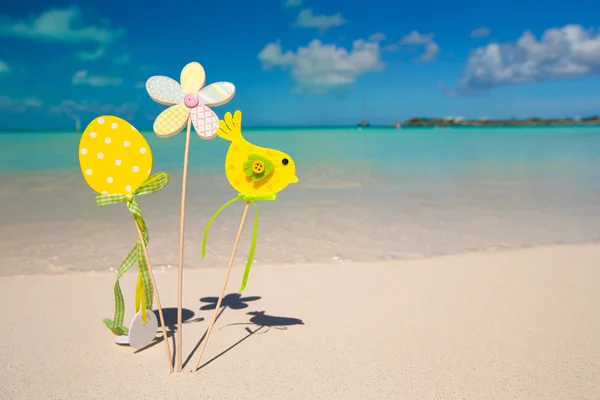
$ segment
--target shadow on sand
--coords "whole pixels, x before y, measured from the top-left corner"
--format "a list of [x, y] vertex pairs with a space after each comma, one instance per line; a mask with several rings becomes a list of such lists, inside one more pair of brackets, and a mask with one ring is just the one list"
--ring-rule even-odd
[[[248, 302], [256, 301], [262, 299], [259, 296], [243, 297], [238, 293], [231, 293], [224, 296], [220, 306], [221, 309], [216, 318], [216, 322], [221, 316], [227, 307], [233, 310], [237, 310], [244, 309], [249, 307]], [[218, 297], [205, 297], [200, 299], [200, 302], [207, 303], [203, 306], [199, 310], [215, 310], [218, 302]], [[188, 364], [206, 336], [207, 330], [194, 347], [182, 365], [183, 369]]]
[[[286, 330], [289, 326], [298, 325], [304, 325], [303, 321], [297, 318], [275, 316], [269, 315], [264, 311], [253, 311], [246, 314], [252, 316], [247, 323], [236, 323], [227, 325], [223, 327], [238, 325], [251, 325], [257, 328], [253, 330], [248, 327], [244, 329], [249, 333], [238, 341], [206, 362], [200, 365], [198, 370], [203, 368], [228, 352], [252, 336], [259, 333], [261, 334], [266, 333], [272, 328], [282, 330]], [[258, 296], [244, 298], [238, 293], [232, 293], [225, 296], [221, 304], [221, 309], [217, 316], [217, 320], [222, 315], [226, 308], [230, 308], [236, 310], [248, 308], [248, 302], [259, 300]], [[199, 309], [203, 310], [215, 310], [218, 298], [214, 297], [200, 298], [200, 302], [209, 303]], [[190, 361], [206, 336], [206, 331], [185, 361], [184, 366]], [[268, 328], [263, 332], [259, 332], [265, 328]]]
[[[167, 331], [167, 337], [172, 338], [176, 330], [177, 324], [177, 308], [163, 308], [163, 314]], [[159, 316], [158, 310], [154, 310], [158, 324], [158, 328], [157, 335], [153, 342], [146, 346], [135, 351], [134, 354], [150, 349], [163, 341], [162, 326]], [[187, 309], [182, 309], [182, 319], [183, 323], [192, 323], [204, 321], [204, 318], [200, 317], [192, 319], [195, 315], [194, 311]], [[172, 361], [174, 364], [175, 361], [177, 349], [174, 338], [173, 337], [171, 347], [172, 351]]]

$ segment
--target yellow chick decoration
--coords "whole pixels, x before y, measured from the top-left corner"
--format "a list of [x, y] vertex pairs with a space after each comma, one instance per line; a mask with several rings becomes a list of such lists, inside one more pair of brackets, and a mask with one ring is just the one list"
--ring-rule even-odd
[[246, 200], [248, 205], [253, 204], [256, 209], [252, 241], [240, 292], [245, 289], [255, 249], [258, 224], [258, 209], [254, 201], [263, 200], [276, 200], [276, 194], [292, 183], [299, 181], [296, 175], [296, 168], [293, 159], [286, 153], [273, 149], [256, 146], [245, 140], [241, 132], [242, 114], [238, 109], [233, 115], [229, 112], [226, 113], [223, 120], [219, 120], [218, 136], [231, 142], [226, 156], [225, 165], [226, 176], [229, 182], [239, 193], [237, 197], [224, 204], [212, 217], [207, 224], [204, 234], [201, 257], [204, 258], [209, 227], [220, 212], [235, 201]]
[[229, 112], [225, 114], [224, 119], [219, 121], [218, 136], [231, 142], [226, 158], [226, 176], [231, 185], [239, 192], [253, 198], [273, 195], [281, 191], [291, 183], [299, 182], [295, 172], [295, 163], [291, 157], [285, 153], [274, 149], [260, 147], [252, 144], [245, 140], [241, 131], [242, 112], [236, 111], [234, 115]]
[[251, 245], [242, 281], [240, 292], [245, 289], [253, 260], [256, 244], [258, 224], [258, 210], [255, 201], [260, 200], [275, 200], [277, 193], [292, 183], [298, 182], [294, 160], [287, 154], [277, 150], [255, 146], [244, 139], [241, 130], [242, 112], [236, 111], [233, 116], [229, 112], [225, 114], [224, 119], [219, 121], [219, 128], [216, 133], [220, 137], [231, 142], [226, 156], [225, 169], [227, 178], [230, 183], [239, 193], [237, 197], [224, 204], [211, 218], [208, 222], [204, 232], [201, 257], [205, 256], [207, 236], [211, 224], [221, 211], [231, 204], [239, 200], [246, 200], [246, 204], [221, 291], [212, 319], [201, 347], [194, 371], [198, 369], [200, 362], [216, 320], [224, 295], [240, 237], [249, 206], [254, 204], [256, 211], [254, 221]]

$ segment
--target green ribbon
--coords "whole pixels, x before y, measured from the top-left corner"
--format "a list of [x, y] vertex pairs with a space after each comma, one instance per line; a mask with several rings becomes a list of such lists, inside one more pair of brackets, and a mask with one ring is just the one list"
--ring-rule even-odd
[[[124, 318], [124, 302], [122, 292], [119, 283], [120, 277], [131, 268], [137, 259], [139, 273], [141, 277], [144, 294], [146, 301], [146, 308], [152, 311], [153, 291], [153, 287], [140, 238], [138, 238], [135, 245], [122, 263], [119, 268], [116, 282], [114, 286], [115, 304], [115, 311], [113, 321], [107, 318], [103, 320], [104, 324], [116, 335], [123, 335], [128, 334], [128, 328], [122, 325]], [[143, 182], [130, 194], [102, 194], [96, 196], [96, 204], [99, 206], [118, 203], [125, 201], [127, 207], [132, 214], [142, 233], [144, 244], [149, 243], [149, 238], [146, 224], [142, 216], [140, 207], [136, 200], [136, 196], [157, 192], [166, 186], [170, 180], [166, 173], [162, 172], [154, 175]], [[140, 305], [136, 304], [136, 311]]]
[[241, 287], [239, 292], [242, 292], [246, 287], [247, 282], [255, 251], [258, 225], [258, 208], [255, 201], [265, 201], [276, 200], [276, 195], [257, 196], [253, 197], [240, 193], [239, 193], [237, 197], [227, 202], [217, 210], [213, 216], [209, 220], [205, 229], [203, 239], [201, 254], [201, 258], [205, 257], [207, 237], [210, 226], [215, 219], [226, 207], [235, 202], [240, 200], [244, 200], [254, 205], [256, 211], [254, 220], [252, 238], [250, 250], [248, 256]]

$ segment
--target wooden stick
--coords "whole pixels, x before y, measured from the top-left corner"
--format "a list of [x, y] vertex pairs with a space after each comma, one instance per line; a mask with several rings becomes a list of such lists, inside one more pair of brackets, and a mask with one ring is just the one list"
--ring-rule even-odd
[[177, 370], [178, 372], [182, 370], [182, 354], [183, 350], [182, 339], [182, 302], [183, 270], [184, 238], [184, 228], [185, 206], [187, 181], [188, 159], [190, 142], [191, 118], [188, 118], [184, 156], [182, 183], [181, 210], [180, 219], [180, 244], [179, 253], [178, 276], [178, 294], [177, 327], [177, 337], [178, 349], [176, 356]]
[[237, 248], [241, 235], [247, 214], [248, 210], [249, 210], [250, 202], [247, 202], [244, 210], [238, 232], [234, 244], [232, 252], [222, 288], [213, 316], [213, 318], [210, 324], [204, 340], [200, 349], [199, 356], [192, 372], [195, 372], [200, 364], [202, 357], [204, 351], [208, 342], [209, 338], [217, 317], [224, 295], [226, 289], [232, 266], [234, 261]]
[[165, 343], [165, 347], [166, 353], [168, 360], [170, 373], [174, 372], [173, 368], [170, 350], [165, 324], [162, 308], [159, 295], [158, 290], [148, 255], [146, 246], [144, 242], [144, 238], [141, 230], [137, 222], [134, 217], [135, 223], [141, 243], [146, 261], [149, 270], [150, 276], [154, 289], [154, 293], [156, 298], [163, 336], [163, 340]]

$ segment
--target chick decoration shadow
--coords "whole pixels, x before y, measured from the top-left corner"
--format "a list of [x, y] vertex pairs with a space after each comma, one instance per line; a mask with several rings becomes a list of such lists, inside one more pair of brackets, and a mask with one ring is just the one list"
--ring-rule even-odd
[[254, 324], [261, 328], [268, 327], [267, 331], [272, 328], [283, 330], [287, 330], [288, 326], [299, 325], [304, 325], [304, 323], [301, 319], [288, 317], [284, 317], [272, 316], [265, 313], [265, 311], [253, 311], [246, 314], [254, 316], [250, 318], [250, 323]]
[[[301, 319], [289, 317], [283, 317], [267, 315], [265, 311], [255, 311], [246, 313], [252, 316], [248, 323], [239, 323], [229, 324], [221, 328], [222, 329], [226, 327], [240, 325], [255, 325], [257, 328], [253, 330], [246, 326], [245, 330], [249, 333], [247, 335], [202, 365], [197, 369], [200, 369], [208, 365], [234, 348], [255, 334], [265, 334], [272, 328], [280, 330], [287, 330], [289, 326], [300, 325], [304, 325], [304, 323]], [[267, 328], [266, 331], [262, 329]]]
[[[273, 316], [269, 315], [264, 311], [255, 311], [246, 313], [249, 315], [252, 315], [248, 323], [239, 323], [229, 324], [221, 328], [222, 329], [229, 326], [242, 325], [256, 325], [259, 329], [264, 328], [268, 329], [262, 333], [265, 333], [272, 328], [280, 330], [287, 330], [288, 326], [299, 325], [304, 325], [304, 323], [301, 319], [289, 317], [285, 317]], [[248, 327], [245, 331], [252, 332]]]
[[[249, 307], [248, 302], [256, 301], [262, 298], [259, 296], [254, 296], [244, 297], [239, 293], [230, 293], [223, 297], [220, 306], [220, 310], [215, 320], [218, 320], [227, 307], [233, 310], [241, 310]], [[203, 311], [210, 310], [215, 310], [219, 299], [218, 297], [205, 297], [200, 299], [200, 303], [207, 303], [199, 309]], [[199, 347], [206, 336], [206, 332], [205, 332], [188, 356], [182, 366], [185, 367]]]

